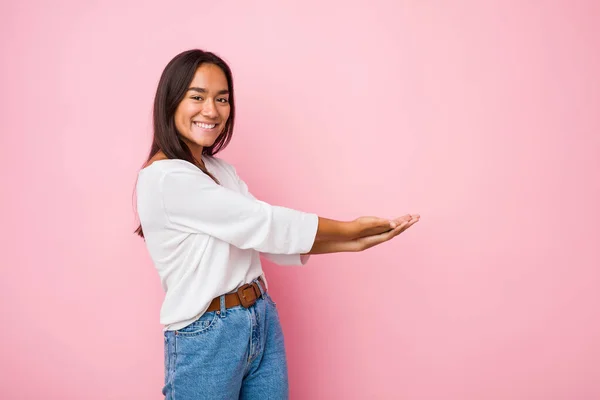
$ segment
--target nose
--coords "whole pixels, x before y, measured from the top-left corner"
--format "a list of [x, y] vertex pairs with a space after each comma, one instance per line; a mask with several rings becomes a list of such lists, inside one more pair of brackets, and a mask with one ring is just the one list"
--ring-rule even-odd
[[211, 118], [216, 118], [218, 115], [214, 100], [210, 99], [208, 99], [203, 105], [202, 111], [202, 115]]

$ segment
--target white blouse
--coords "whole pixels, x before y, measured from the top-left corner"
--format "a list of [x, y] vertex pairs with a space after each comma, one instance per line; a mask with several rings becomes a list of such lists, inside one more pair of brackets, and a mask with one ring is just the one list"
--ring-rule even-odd
[[160, 321], [167, 331], [181, 329], [196, 320], [205, 312], [213, 298], [235, 291], [238, 287], [263, 275], [259, 254], [280, 265], [305, 265], [310, 256], [299, 256], [311, 249], [315, 239], [318, 226], [318, 215], [271, 205], [256, 199], [249, 193], [246, 185], [238, 176], [233, 166], [216, 157], [202, 156], [208, 171], [220, 181], [220, 186], [194, 165], [184, 160], [174, 159], [157, 160], [139, 172], [137, 184], [137, 210], [150, 256], [159, 274], [165, 295], [160, 314]]

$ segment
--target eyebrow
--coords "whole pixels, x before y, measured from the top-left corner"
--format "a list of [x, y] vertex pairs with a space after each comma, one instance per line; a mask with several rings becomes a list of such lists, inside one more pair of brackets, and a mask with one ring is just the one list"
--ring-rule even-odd
[[[191, 87], [187, 90], [190, 91], [194, 91], [202, 93], [207, 93], [207, 90], [203, 88], [197, 87]], [[222, 90], [218, 92], [217, 95], [225, 94], [229, 94], [229, 91], [227, 90]]]

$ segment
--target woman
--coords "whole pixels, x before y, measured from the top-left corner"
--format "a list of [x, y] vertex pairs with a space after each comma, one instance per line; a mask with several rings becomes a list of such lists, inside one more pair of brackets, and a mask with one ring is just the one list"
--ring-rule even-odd
[[159, 81], [154, 104], [154, 137], [148, 159], [137, 178], [137, 209], [141, 223], [136, 232], [144, 238], [166, 293], [160, 316], [161, 323], [165, 325], [165, 382], [163, 393], [167, 399], [288, 399], [288, 378], [283, 336], [275, 304], [269, 295], [267, 281], [262, 270], [259, 254], [281, 265], [305, 265], [311, 254], [361, 251], [391, 239], [419, 220], [419, 215], [407, 215], [394, 220], [372, 217], [362, 217], [350, 222], [337, 221], [283, 207], [272, 206], [253, 197], [232, 166], [214, 155], [226, 147], [232, 137], [235, 113], [234, 91], [231, 70], [221, 58], [210, 52], [191, 50], [177, 55], [166, 67]]

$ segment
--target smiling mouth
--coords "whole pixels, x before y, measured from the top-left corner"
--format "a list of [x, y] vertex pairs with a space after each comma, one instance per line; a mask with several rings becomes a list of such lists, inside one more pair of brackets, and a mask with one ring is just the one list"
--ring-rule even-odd
[[196, 122], [194, 121], [193, 123], [194, 125], [203, 129], [211, 129], [215, 128], [218, 124], [208, 124], [200, 122]]

